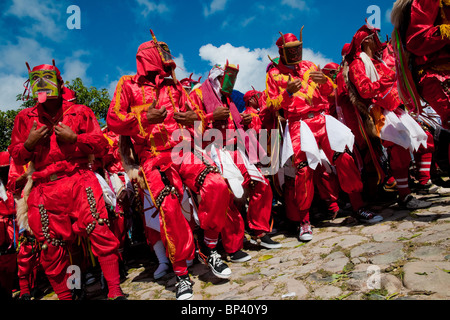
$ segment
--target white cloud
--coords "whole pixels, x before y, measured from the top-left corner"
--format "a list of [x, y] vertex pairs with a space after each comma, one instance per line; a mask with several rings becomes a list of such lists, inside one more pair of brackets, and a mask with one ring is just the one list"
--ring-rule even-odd
[[309, 9], [307, 6], [305, 1], [303, 0], [283, 0], [281, 4], [286, 5], [294, 9], [297, 9], [303, 11], [303, 10], [307, 10]]
[[137, 0], [137, 2], [143, 9], [140, 13], [146, 17], [151, 13], [153, 12], [159, 14], [163, 14], [168, 12], [169, 8], [163, 3], [159, 3], [159, 4], [155, 2], [147, 0]]
[[53, 52], [52, 50], [41, 46], [36, 40], [22, 37], [17, 37], [17, 44], [7, 43], [4, 45], [0, 45], [0, 55], [3, 59], [0, 59], [0, 68], [4, 71], [10, 72], [16, 74], [25, 74], [27, 70], [24, 62], [29, 62], [31, 68], [44, 63], [51, 64]]
[[385, 22], [387, 23], [391, 23], [391, 18], [392, 8], [390, 8], [386, 10], [385, 15]]
[[219, 11], [223, 11], [224, 10], [228, 0], [213, 0], [209, 6], [204, 5], [204, 16], [208, 16], [215, 13]]
[[242, 27], [246, 27], [248, 25], [256, 19], [256, 16], [251, 16], [253, 17], [250, 17], [241, 22]]
[[[201, 47], [199, 54], [203, 60], [209, 61], [211, 67], [216, 64], [224, 66], [227, 60], [232, 64], [239, 65], [239, 72], [235, 86], [235, 89], [244, 93], [253, 87], [257, 90], [261, 91], [265, 89], [266, 73], [266, 67], [270, 62], [268, 55], [273, 59], [278, 56], [278, 49], [275, 45], [269, 48], [258, 48], [253, 50], [243, 47], [235, 47], [228, 43], [218, 47], [208, 44]], [[332, 61], [319, 52], [315, 52], [309, 48], [305, 48], [303, 54], [303, 58], [323, 67], [327, 63]]]
[[185, 65], [185, 62], [183, 54], [178, 55], [180, 56], [174, 58], [174, 60], [177, 65], [176, 72], [176, 76], [178, 80], [181, 80], [185, 78], [189, 78], [190, 74], [193, 73], [192, 78], [192, 79], [196, 80], [202, 75], [199, 75], [193, 72], [188, 71]]
[[23, 84], [28, 78], [28, 71], [25, 62], [28, 62], [31, 68], [37, 65], [44, 64], [52, 64], [52, 59], [53, 51], [47, 48], [43, 48], [36, 40], [22, 37], [17, 37], [17, 44], [7, 43], [0, 46], [0, 55], [3, 59], [0, 59], [0, 83], [2, 84], [0, 87], [0, 110], [5, 111], [5, 110], [16, 109], [21, 105], [21, 102], [16, 102], [16, 96], [23, 93], [24, 89]]
[[16, 101], [16, 96], [23, 93], [24, 89], [23, 85], [27, 78], [28, 77], [23, 77], [19, 75], [9, 74], [0, 73], [0, 83], [2, 84], [0, 87], [0, 110], [2, 111], [13, 110], [17, 109], [23, 103], [20, 101]]
[[86, 62], [82, 61], [82, 57], [90, 54], [86, 51], [82, 50], [74, 51], [73, 54], [65, 59], [61, 68], [57, 66], [61, 71], [64, 82], [70, 82], [78, 77], [83, 80], [83, 84], [87, 86], [91, 84], [93, 78], [87, 77], [87, 69], [89, 68], [90, 64]]
[[303, 59], [309, 61], [310, 61], [319, 66], [322, 68], [323, 67], [327, 64], [333, 61], [325, 57], [322, 53], [318, 52], [314, 52], [313, 50], [308, 48], [304, 48], [303, 51]]
[[61, 19], [61, 14], [66, 12], [65, 11], [62, 4], [56, 1], [46, 0], [13, 0], [11, 6], [6, 10], [5, 15], [15, 16], [26, 21], [25, 26], [26, 24], [25, 30], [28, 34], [35, 35], [40, 34], [55, 41], [60, 40], [62, 33], [58, 32], [58, 28], [65, 27], [65, 22], [58, 24], [57, 21]]

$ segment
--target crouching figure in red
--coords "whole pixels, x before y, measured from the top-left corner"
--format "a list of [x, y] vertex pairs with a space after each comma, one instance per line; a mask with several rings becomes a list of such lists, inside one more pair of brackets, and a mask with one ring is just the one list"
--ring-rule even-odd
[[[181, 211], [181, 202], [185, 186], [191, 190], [196, 199], [200, 197], [197, 214], [200, 227], [209, 241], [207, 245], [209, 249], [206, 260], [215, 275], [221, 278], [230, 277], [231, 271], [221, 259], [215, 248], [219, 235], [225, 224], [230, 196], [227, 184], [218, 171], [212, 160], [201, 154], [188, 151], [179, 154], [173, 149], [181, 142], [173, 137], [174, 132], [186, 126], [193, 126], [194, 121], [199, 119], [194, 107], [188, 103], [187, 95], [180, 82], [176, 80], [174, 71], [176, 67], [166, 43], [157, 41], [153, 35], [153, 40], [141, 44], [136, 55], [137, 63], [137, 74], [133, 76], [124, 76], [119, 80], [107, 117], [108, 128], [119, 135], [132, 137], [134, 149], [140, 161], [141, 173], [146, 182], [151, 197], [159, 212], [161, 238], [177, 278], [177, 289], [176, 296], [178, 300], [193, 298], [192, 284], [189, 277], [186, 261], [194, 259], [195, 249], [192, 229]], [[179, 160], [174, 162], [173, 155]], [[185, 142], [190, 143], [187, 137]], [[172, 75], [173, 79], [167, 78]]]
[[25, 165], [30, 162], [28, 173], [31, 177], [32, 188], [29, 192], [29, 185], [25, 186], [24, 196], [27, 200], [29, 226], [42, 248], [40, 262], [55, 292], [60, 300], [72, 300], [71, 289], [67, 284], [67, 279], [72, 274], [67, 272], [70, 264], [68, 248], [78, 235], [89, 236], [94, 254], [98, 260], [108, 285], [108, 299], [125, 298], [120, 286], [118, 263], [118, 241], [108, 227], [107, 213], [100, 184], [90, 166], [93, 158], [106, 150], [107, 143], [92, 110], [85, 106], [72, 103], [63, 99], [63, 81], [58, 70], [53, 61], [53, 65], [40, 65], [30, 69], [28, 65], [31, 89], [37, 102], [35, 106], [21, 111], [16, 117], [11, 139], [9, 151], [16, 165]]

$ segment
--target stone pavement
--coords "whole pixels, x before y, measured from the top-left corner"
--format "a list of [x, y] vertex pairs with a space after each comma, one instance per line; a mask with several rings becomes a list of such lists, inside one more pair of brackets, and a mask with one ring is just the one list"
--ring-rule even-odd
[[[275, 235], [274, 239], [282, 243], [282, 248], [273, 250], [262, 249], [246, 242], [244, 249], [253, 257], [250, 261], [243, 263], [229, 263], [233, 273], [229, 280], [222, 280], [213, 276], [208, 267], [197, 262], [190, 269], [191, 278], [194, 282], [194, 300], [379, 300], [402, 299], [427, 300], [450, 300], [450, 197], [421, 196], [435, 203], [430, 209], [411, 211], [399, 209], [396, 204], [371, 208], [384, 217], [384, 221], [374, 225], [357, 223], [351, 218], [343, 217], [330, 221], [323, 221], [314, 225], [314, 239], [307, 243], [299, 242], [295, 235], [287, 232]], [[135, 261], [133, 267], [129, 269], [127, 278], [122, 284], [123, 291], [128, 294], [129, 300], [175, 300], [175, 278], [173, 272], [156, 281], [151, 276], [157, 266], [154, 258], [150, 261]], [[94, 299], [99, 285], [87, 287], [88, 294]], [[42, 299], [56, 299], [54, 295], [50, 294]]]

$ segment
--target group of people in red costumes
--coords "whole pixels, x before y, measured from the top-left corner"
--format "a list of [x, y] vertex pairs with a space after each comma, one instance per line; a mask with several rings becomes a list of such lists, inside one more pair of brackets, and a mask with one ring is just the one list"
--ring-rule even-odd
[[[244, 241], [268, 250], [280, 248], [282, 244], [270, 238], [274, 233], [274, 203], [280, 200], [284, 209], [281, 217], [295, 228], [299, 241], [312, 241], [313, 232], [311, 207], [317, 197], [324, 204], [328, 219], [335, 219], [345, 204], [352, 219], [364, 223], [377, 223], [384, 219], [370, 210], [368, 199], [376, 199], [380, 191], [396, 194], [398, 207], [414, 210], [430, 207], [432, 203], [416, 198], [412, 192], [450, 194], [442, 181], [433, 183], [431, 175], [435, 167], [435, 141], [449, 129], [449, 81], [450, 3], [446, 0], [398, 0], [394, 5], [392, 16], [397, 41], [381, 41], [377, 29], [365, 23], [342, 49], [342, 61], [320, 67], [302, 57], [303, 39], [291, 33], [282, 34], [276, 42], [280, 54], [267, 66], [265, 91], [250, 90], [244, 94], [245, 110], [240, 113], [231, 95], [240, 67], [229, 63], [212, 67], [205, 81], [175, 78], [176, 65], [167, 43], [158, 40], [151, 30], [152, 39], [140, 45], [136, 54], [137, 74], [121, 77], [114, 92], [103, 130], [91, 109], [76, 102], [76, 94], [65, 86], [55, 62], [29, 68], [29, 89], [37, 105], [21, 111], [16, 118], [8, 151], [0, 153], [0, 287], [4, 296], [11, 297], [15, 279], [19, 279], [20, 299], [30, 299], [38, 268], [42, 269], [59, 300], [73, 300], [69, 267], [78, 263], [84, 267], [98, 261], [106, 286], [108, 300], [127, 299], [120, 286], [124, 248], [130, 225], [129, 212], [137, 212], [142, 231], [158, 262], [153, 279], [159, 279], [173, 270], [176, 277], [176, 300], [193, 299], [193, 288], [188, 269], [196, 259], [208, 266], [216, 277], [227, 280], [233, 275], [229, 263], [246, 262], [252, 258], [244, 249]], [[399, 53], [408, 52], [415, 87], [422, 101], [421, 108], [412, 104], [401, 87]], [[279, 149], [270, 149], [274, 142], [257, 140], [263, 130], [276, 130]], [[81, 243], [87, 245], [90, 257], [75, 255]], [[268, 172], [260, 160], [265, 156], [275, 160]], [[448, 143], [439, 145], [448, 155]]]

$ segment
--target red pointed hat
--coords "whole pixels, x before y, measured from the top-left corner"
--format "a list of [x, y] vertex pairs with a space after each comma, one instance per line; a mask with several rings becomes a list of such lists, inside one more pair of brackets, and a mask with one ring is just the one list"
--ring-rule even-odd
[[[284, 43], [296, 42], [299, 41], [297, 37], [294, 34], [290, 33], [286, 33], [288, 34], [283, 34], [283, 36], [280, 36], [276, 43], [276, 45], [279, 47], [277, 48], [282, 48], [284, 45]], [[284, 42], [283, 40], [284, 37]]]
[[251, 91], [247, 91], [244, 95], [243, 99], [246, 104], [252, 97], [261, 93], [260, 91], [254, 90], [249, 90]]
[[347, 49], [344, 55], [349, 59], [352, 59], [358, 54], [362, 51], [361, 46], [362, 43], [365, 38], [373, 34], [376, 35], [374, 39], [378, 42], [380, 47], [382, 45], [380, 39], [379, 41], [378, 33], [380, 30], [366, 23], [365, 25], [364, 25], [360, 28], [358, 30], [353, 37], [352, 41], [349, 47], [345, 49]]

